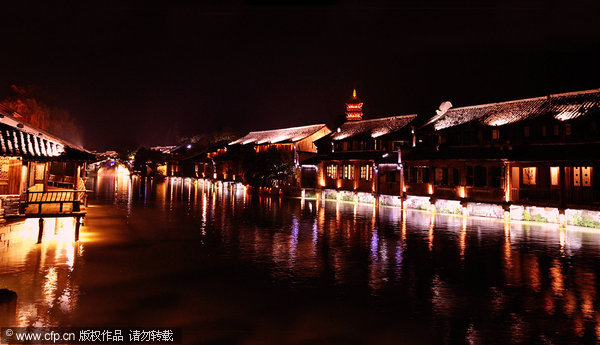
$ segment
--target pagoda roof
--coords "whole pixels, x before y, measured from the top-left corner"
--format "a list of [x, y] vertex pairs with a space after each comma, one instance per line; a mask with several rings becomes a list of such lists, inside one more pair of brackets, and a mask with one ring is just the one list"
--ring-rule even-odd
[[554, 117], [556, 120], [565, 121], [574, 119], [600, 109], [600, 89], [556, 94], [552, 94], [547, 96], [470, 106], [455, 108], [451, 108], [440, 116], [435, 116], [425, 125], [433, 125], [435, 131], [472, 122], [490, 126], [499, 126], [532, 119], [545, 115]]
[[392, 133], [401, 129], [411, 122], [416, 117], [416, 113], [411, 115], [406, 115], [387, 117], [374, 119], [353, 121], [348, 121], [341, 125], [337, 130], [331, 134], [331, 139], [335, 141], [349, 138], [361, 135], [368, 135], [373, 138], [375, 138]]
[[297, 142], [310, 136], [317, 132], [326, 126], [325, 124], [314, 124], [316, 125], [311, 125], [278, 129], [262, 131], [256, 131], [248, 133], [247, 135], [229, 143], [229, 145], [246, 145], [250, 144], [257, 145], [264, 144], [287, 143]]

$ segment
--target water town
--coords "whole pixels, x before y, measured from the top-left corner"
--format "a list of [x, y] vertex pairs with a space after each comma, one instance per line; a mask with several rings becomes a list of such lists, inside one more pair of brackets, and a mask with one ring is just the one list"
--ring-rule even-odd
[[600, 184], [594, 181], [599, 180], [600, 146], [600, 90], [596, 89], [487, 104], [456, 107], [446, 100], [431, 114], [412, 114], [364, 119], [363, 104], [355, 90], [346, 104], [345, 121], [331, 128], [323, 124], [251, 132], [242, 137], [201, 152], [193, 152], [193, 144], [186, 143], [173, 149], [167, 167], [168, 178], [209, 179], [226, 186], [247, 186], [251, 180], [242, 162], [246, 156], [256, 153], [276, 152], [292, 165], [292, 177], [283, 179], [275, 176], [258, 189], [264, 193], [282, 193], [326, 201], [364, 203], [426, 210], [436, 212], [524, 221], [536, 221], [596, 227], [600, 227]]
[[[600, 160], [600, 89], [486, 104], [458, 107], [445, 100], [432, 114], [417, 114], [364, 118], [363, 105], [355, 90], [345, 105], [345, 120], [335, 125], [317, 124], [270, 130], [254, 131], [234, 140], [222, 141], [207, 148], [198, 148], [190, 141], [177, 146], [155, 148], [166, 154], [166, 165], [155, 167], [173, 183], [187, 179], [206, 180], [220, 188], [241, 188], [264, 194], [286, 195], [322, 201], [361, 203], [415, 209], [466, 216], [478, 216], [520, 221], [533, 221], [600, 228]], [[59, 233], [62, 228], [71, 228], [76, 242], [86, 214], [87, 192], [85, 182], [87, 172], [95, 173], [100, 169], [113, 169], [128, 177], [132, 167], [110, 155], [98, 155], [29, 125], [13, 110], [2, 106], [0, 110], [0, 187], [1, 215], [0, 245], [5, 246], [17, 237], [11, 233], [24, 231], [39, 243], [46, 232]], [[259, 179], [252, 170], [273, 168], [274, 173], [263, 173]]]

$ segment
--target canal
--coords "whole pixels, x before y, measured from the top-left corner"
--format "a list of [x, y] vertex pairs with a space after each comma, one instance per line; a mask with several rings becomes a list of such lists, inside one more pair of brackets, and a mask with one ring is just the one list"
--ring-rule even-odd
[[559, 230], [556, 225], [508, 224], [495, 220], [464, 217], [337, 202], [253, 196], [242, 188], [225, 188], [204, 181], [180, 180], [155, 183], [121, 177], [99, 180], [93, 184], [96, 192], [78, 244], [69, 236], [51, 236], [40, 246], [27, 241], [0, 250], [0, 286], [16, 291], [19, 296], [15, 326], [65, 326], [182, 327], [184, 343], [221, 344], [538, 344], [598, 343], [600, 336], [599, 296], [600, 232], [573, 229]]

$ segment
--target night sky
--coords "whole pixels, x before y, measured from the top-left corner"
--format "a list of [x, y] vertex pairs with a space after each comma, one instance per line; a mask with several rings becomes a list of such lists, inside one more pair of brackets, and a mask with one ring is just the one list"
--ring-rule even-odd
[[174, 143], [178, 137], [229, 127], [244, 131], [329, 122], [344, 111], [344, 105], [354, 86], [365, 103], [366, 117], [433, 112], [442, 101], [449, 100], [456, 106], [469, 105], [600, 87], [600, 28], [597, 8], [531, 1], [507, 2], [378, 2], [356, 1], [301, 4], [282, 1], [288, 5], [260, 1], [199, 4], [189, 1], [166, 2], [162, 5], [150, 5], [146, 2], [96, 1], [93, 6], [80, 7], [64, 2], [39, 6], [28, 2], [2, 11], [1, 98], [11, 85], [37, 85], [49, 94], [54, 104], [70, 111], [84, 129], [84, 147], [91, 149], [113, 149], [127, 145], [160, 145]]

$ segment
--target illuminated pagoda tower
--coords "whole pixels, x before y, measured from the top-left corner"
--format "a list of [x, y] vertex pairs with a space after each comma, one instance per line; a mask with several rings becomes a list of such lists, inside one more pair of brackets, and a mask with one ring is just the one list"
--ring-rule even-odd
[[355, 121], [362, 120], [363, 115], [362, 110], [363, 103], [357, 96], [356, 90], [354, 88], [352, 97], [346, 104], [346, 121]]

